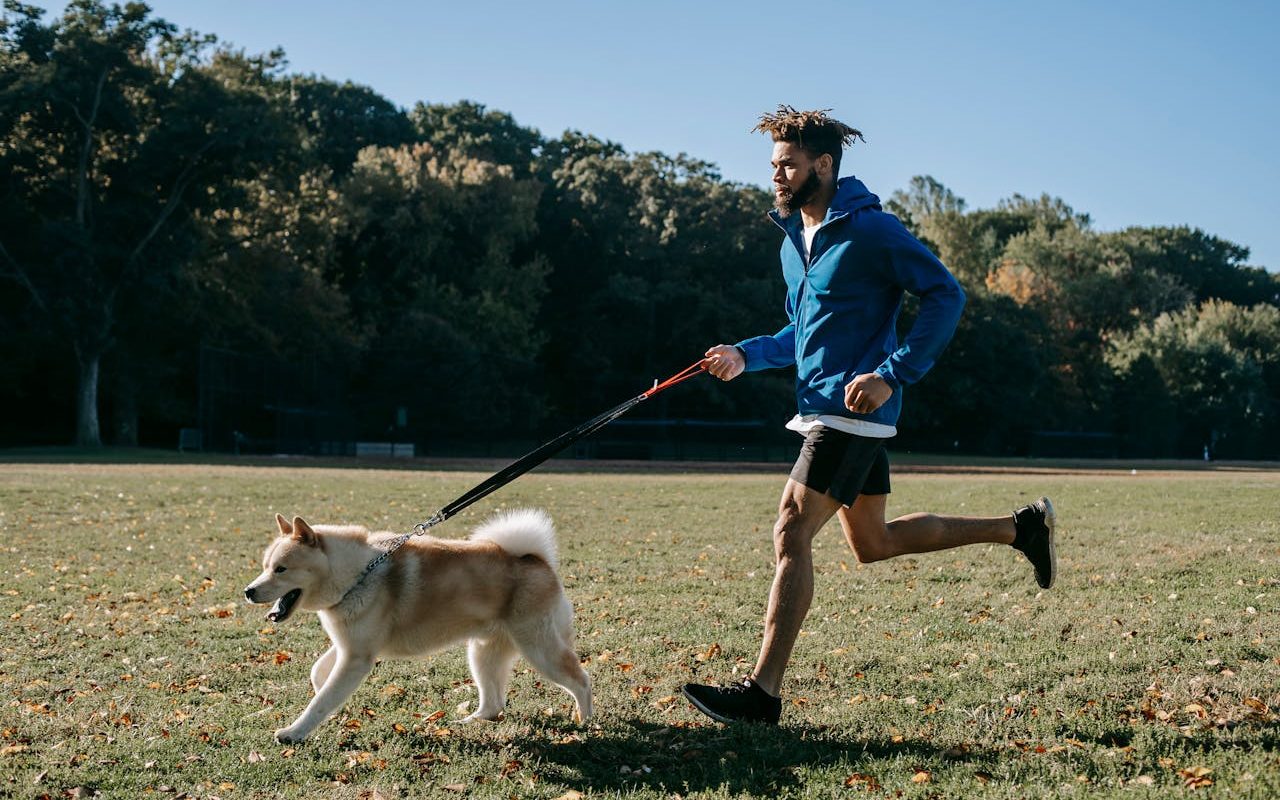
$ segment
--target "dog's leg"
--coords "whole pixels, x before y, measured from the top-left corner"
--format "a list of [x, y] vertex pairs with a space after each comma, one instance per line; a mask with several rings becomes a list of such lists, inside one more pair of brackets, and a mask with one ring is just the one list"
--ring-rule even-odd
[[576, 705], [575, 717], [579, 723], [587, 721], [593, 713], [590, 677], [582, 667], [573, 645], [572, 608], [566, 597], [561, 597], [558, 607], [552, 611], [551, 618], [536, 627], [512, 632], [520, 651], [531, 664], [545, 676], [572, 695]]
[[323, 687], [313, 698], [302, 714], [287, 728], [280, 729], [275, 732], [275, 739], [281, 743], [294, 743], [302, 741], [319, 725], [341, 708], [372, 669], [375, 660], [372, 655], [355, 655], [340, 653]]
[[506, 633], [500, 632], [488, 639], [472, 639], [468, 646], [468, 662], [479, 693], [477, 710], [461, 721], [467, 723], [479, 720], [496, 720], [504, 709], [508, 684], [517, 652], [514, 645]]
[[325, 684], [333, 668], [337, 655], [337, 645], [330, 647], [313, 665], [310, 675], [313, 691], [318, 694]]

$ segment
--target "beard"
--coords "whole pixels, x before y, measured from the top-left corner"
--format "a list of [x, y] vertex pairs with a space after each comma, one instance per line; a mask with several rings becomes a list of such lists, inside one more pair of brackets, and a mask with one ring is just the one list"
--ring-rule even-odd
[[799, 188], [793, 191], [787, 188], [783, 187], [780, 194], [775, 193], [775, 206], [782, 218], [786, 218], [796, 211], [811, 202], [818, 194], [821, 189], [821, 182], [814, 168]]

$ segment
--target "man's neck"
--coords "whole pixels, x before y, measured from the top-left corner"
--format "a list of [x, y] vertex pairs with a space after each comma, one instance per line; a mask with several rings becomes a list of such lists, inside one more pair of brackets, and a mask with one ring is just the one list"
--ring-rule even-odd
[[824, 186], [824, 187], [812, 201], [800, 209], [802, 220], [805, 227], [812, 227], [820, 224], [824, 221], [831, 202], [835, 193], [835, 185]]

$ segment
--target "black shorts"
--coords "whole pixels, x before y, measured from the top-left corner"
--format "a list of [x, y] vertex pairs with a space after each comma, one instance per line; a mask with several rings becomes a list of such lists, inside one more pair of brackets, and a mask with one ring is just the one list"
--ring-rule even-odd
[[882, 495], [890, 493], [889, 464], [884, 444], [886, 440], [855, 435], [819, 425], [808, 432], [796, 462], [790, 474], [791, 479], [811, 489], [831, 496], [847, 506], [852, 506], [859, 494]]

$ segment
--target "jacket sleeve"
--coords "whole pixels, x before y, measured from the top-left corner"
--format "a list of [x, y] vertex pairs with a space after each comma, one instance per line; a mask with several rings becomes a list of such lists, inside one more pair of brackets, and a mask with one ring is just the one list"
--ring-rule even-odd
[[745, 357], [745, 371], [749, 372], [772, 368], [787, 367], [795, 364], [795, 332], [794, 323], [790, 323], [775, 334], [758, 336], [744, 340], [736, 344]]
[[876, 370], [894, 389], [917, 382], [933, 365], [954, 334], [966, 301], [965, 293], [956, 280], [936, 256], [907, 231], [897, 219], [890, 216], [886, 225], [886, 247], [884, 255], [891, 278], [901, 287], [920, 299], [919, 314], [901, 345]]

